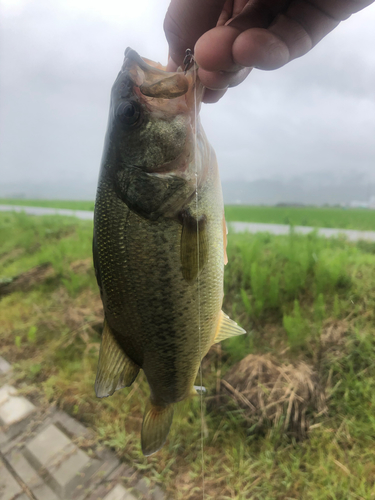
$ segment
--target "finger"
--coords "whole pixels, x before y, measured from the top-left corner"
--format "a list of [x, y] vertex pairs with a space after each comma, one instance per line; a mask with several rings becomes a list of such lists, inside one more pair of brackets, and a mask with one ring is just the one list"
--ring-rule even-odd
[[339, 20], [332, 17], [316, 6], [303, 0], [298, 0], [291, 3], [285, 14], [280, 14], [268, 30], [256, 29], [246, 30], [238, 36], [233, 45], [233, 60], [237, 63], [245, 66], [252, 65], [262, 69], [275, 69], [285, 64], [289, 61], [305, 54], [326, 35], [339, 24]]
[[223, 72], [214, 72], [206, 71], [199, 67], [198, 72], [198, 76], [203, 85], [207, 88], [213, 90], [223, 90], [229, 87], [227, 73]]
[[233, 18], [240, 14], [248, 2], [248, 0], [226, 0], [224, 5], [220, 16], [217, 23], [217, 26], [222, 26], [224, 25]]
[[359, 11], [373, 3], [373, 0], [313, 0], [312, 3], [323, 12], [329, 16], [335, 19], [340, 21], [344, 20], [348, 18], [353, 14]]
[[164, 23], [164, 30], [170, 49], [170, 56], [179, 66], [182, 62], [187, 48], [193, 49], [196, 42], [202, 34], [216, 26], [218, 20], [222, 10], [225, 0], [190, 0], [186, 1], [176, 0], [172, 0], [167, 12]]
[[278, 68], [287, 63], [290, 59], [290, 55], [288, 47], [285, 42], [268, 30], [257, 28], [253, 28], [240, 34], [235, 41], [232, 48], [233, 57], [237, 64], [239, 63], [245, 66], [252, 66], [260, 69], [269, 70]]
[[[238, 70], [243, 66], [251, 67], [255, 65], [261, 67], [263, 59], [267, 57], [269, 51], [270, 63], [272, 68], [281, 59], [280, 65], [285, 64], [288, 60], [289, 54], [286, 47], [280, 48], [280, 40], [274, 37], [270, 39], [267, 35], [267, 31], [258, 29], [248, 40], [248, 34], [242, 40], [243, 30], [247, 33], [248, 28], [268, 25], [264, 17], [264, 13], [259, 9], [254, 15], [254, 17], [238, 16], [226, 26], [219, 26], [202, 35], [195, 45], [194, 52], [198, 65], [202, 68], [208, 71], [224, 71], [233, 72]], [[233, 46], [239, 37], [238, 55], [233, 52]], [[252, 62], [248, 64], [247, 59], [253, 57]]]
[[234, 73], [228, 81], [228, 86], [231, 88], [237, 86], [242, 83], [253, 69], [253, 67], [246, 67]]
[[[234, 18], [228, 25], [215, 28], [203, 35], [196, 45], [195, 52], [198, 63], [203, 69], [216, 72], [222, 70], [229, 72], [236, 71], [239, 66], [255, 66], [262, 69], [275, 69], [281, 67], [289, 61], [306, 53], [343, 20], [353, 13], [372, 3], [372, 0], [296, 0], [291, 2], [287, 0], [254, 0], [246, 5], [240, 15]], [[276, 13], [283, 10], [285, 12], [275, 17]]]
[[341, 19], [337, 17], [332, 16], [317, 6], [304, 0], [295, 0], [289, 7], [285, 14], [278, 17], [270, 28], [270, 31], [281, 38], [288, 46], [292, 58], [298, 57], [307, 51], [304, 46], [309, 50], [338, 25]]
[[168, 59], [167, 67], [166, 65], [166, 71], [173, 72], [177, 71], [178, 66], [173, 60], [170, 56]]
[[260, 28], [267, 28], [275, 18], [277, 14], [285, 10], [291, 1], [292, 0], [251, 0], [246, 3], [240, 11], [237, 11], [235, 16], [228, 24], [229, 26], [234, 27], [241, 31], [255, 27]]
[[202, 101], [205, 103], [215, 103], [222, 98], [225, 93], [226, 93], [227, 89], [220, 90], [216, 90], [206, 89], [205, 90]]
[[213, 29], [202, 35], [195, 45], [194, 52], [197, 63], [199, 66], [208, 71], [235, 71], [241, 68], [234, 63], [232, 52], [232, 45], [241, 32], [237, 29], [229, 26], [221, 26]]
[[226, 0], [223, 6], [222, 11], [219, 17], [217, 22], [217, 26], [222, 26], [226, 24], [233, 16], [233, 4], [234, 0]]
[[243, 82], [253, 68], [244, 68], [238, 71], [234, 72], [223, 72], [225, 71], [215, 72], [207, 71], [199, 67], [198, 74], [199, 78], [203, 85], [208, 88], [212, 90], [221, 90], [225, 89], [229, 87], [234, 87], [238, 85]]

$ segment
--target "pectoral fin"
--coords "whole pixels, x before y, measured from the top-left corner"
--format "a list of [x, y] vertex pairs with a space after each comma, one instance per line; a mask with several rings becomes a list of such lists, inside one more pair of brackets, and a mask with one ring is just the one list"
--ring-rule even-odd
[[95, 387], [96, 396], [100, 398], [110, 396], [117, 390], [131, 385], [134, 381], [140, 369], [138, 365], [133, 362], [123, 351], [119, 346], [112, 333], [106, 321], [105, 322], [102, 337]]
[[187, 211], [185, 211], [180, 214], [180, 219], [182, 223], [181, 243], [180, 254], [182, 273], [184, 278], [189, 282], [194, 281], [206, 264], [208, 253], [207, 220], [205, 215], [202, 215], [198, 220]]
[[221, 310], [219, 321], [215, 338], [213, 343], [217, 343], [228, 338], [235, 336], [241, 335], [246, 333], [246, 331], [240, 327], [237, 323], [232, 320]]
[[173, 419], [173, 405], [171, 404], [164, 407], [155, 405], [149, 400], [146, 406], [142, 427], [141, 438], [142, 453], [146, 456], [148, 456], [158, 451], [164, 444], [167, 438]]

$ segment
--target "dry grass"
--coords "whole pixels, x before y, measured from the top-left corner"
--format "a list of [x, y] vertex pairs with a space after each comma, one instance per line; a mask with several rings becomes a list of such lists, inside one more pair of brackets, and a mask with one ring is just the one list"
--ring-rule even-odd
[[295, 366], [291, 364], [280, 364], [267, 355], [256, 355], [250, 354], [234, 366], [226, 375], [222, 381], [222, 385], [226, 393], [237, 402], [251, 422], [256, 423], [260, 426], [266, 422], [277, 425], [283, 420], [284, 429], [291, 431], [299, 437], [304, 437], [315, 415], [325, 411], [326, 407], [324, 390], [321, 384], [317, 373], [306, 362], [300, 362]]
[[341, 346], [345, 344], [346, 340], [346, 336], [348, 331], [349, 326], [347, 320], [331, 320], [327, 321], [322, 330], [321, 339], [322, 346], [325, 348], [329, 348], [331, 346]]

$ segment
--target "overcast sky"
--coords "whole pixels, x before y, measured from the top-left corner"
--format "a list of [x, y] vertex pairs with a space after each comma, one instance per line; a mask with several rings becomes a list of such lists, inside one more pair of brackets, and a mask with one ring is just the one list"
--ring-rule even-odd
[[[0, 60], [0, 183], [19, 182], [67, 181], [90, 182], [97, 178], [107, 120], [110, 88], [122, 64], [124, 50], [128, 45], [145, 57], [166, 63], [167, 47], [162, 27], [164, 15], [169, 2], [165, 0], [1, 0]], [[271, 178], [288, 179], [300, 176], [313, 181], [318, 175], [323, 179], [358, 176], [367, 181], [375, 179], [375, 9], [374, 4], [343, 23], [307, 55], [274, 72], [254, 71], [242, 85], [229, 91], [219, 104], [204, 105], [201, 114], [206, 133], [217, 153], [222, 179], [239, 178], [249, 180]]]

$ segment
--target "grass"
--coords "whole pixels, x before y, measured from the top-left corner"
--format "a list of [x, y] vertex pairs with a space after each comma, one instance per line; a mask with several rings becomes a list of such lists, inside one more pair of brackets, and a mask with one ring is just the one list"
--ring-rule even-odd
[[93, 211], [95, 205], [94, 201], [87, 201], [57, 200], [43, 200], [39, 199], [35, 200], [6, 198], [0, 198], [0, 205], [12, 205], [29, 206], [38, 207], [59, 208], [77, 210], [86, 210]]
[[227, 222], [233, 221], [250, 222], [280, 224], [347, 229], [370, 230], [375, 230], [375, 211], [366, 209], [351, 209], [324, 207], [273, 207], [261, 206], [239, 205], [226, 205], [225, 210]]
[[[292, 233], [288, 236], [252, 235], [230, 235], [228, 246], [229, 263], [226, 267], [224, 310], [252, 334], [222, 342], [222, 349], [213, 348], [204, 362], [203, 380], [209, 392], [206, 396], [204, 458], [206, 499], [268, 500], [303, 499], [325, 500], [368, 499], [375, 498], [375, 363], [375, 338], [373, 332], [375, 317], [375, 245], [368, 243], [352, 244], [340, 239], [330, 240], [318, 238], [315, 234], [301, 236]], [[46, 280], [27, 292], [15, 291], [0, 300], [0, 353], [14, 365], [14, 382], [26, 384], [25, 392], [36, 394], [41, 401], [52, 401], [95, 430], [98, 441], [113, 447], [120, 458], [130, 462], [152, 482], [161, 483], [173, 499], [201, 499], [200, 403], [198, 398], [177, 407], [175, 419], [167, 444], [158, 454], [145, 459], [140, 452], [140, 427], [149, 388], [141, 375], [132, 387], [118, 392], [110, 398], [98, 400], [93, 391], [100, 337], [97, 328], [103, 318], [91, 262], [91, 243], [92, 223], [59, 217], [31, 217], [20, 214], [0, 214], [0, 281], [5, 281], [41, 263], [50, 262], [53, 270]], [[276, 428], [266, 424], [259, 429], [249, 428], [243, 410], [235, 406], [209, 404], [215, 394], [218, 379], [249, 353], [271, 355], [286, 363], [303, 361], [315, 367], [325, 385], [328, 399], [328, 413], [315, 417], [307, 439], [299, 441], [283, 430], [282, 421]]]
[[[226, 218], [227, 222], [235, 221], [294, 225], [318, 227], [324, 227], [346, 229], [371, 230], [375, 230], [375, 211], [364, 209], [351, 209], [320, 207], [274, 207], [242, 205], [226, 205], [225, 210]], [[60, 208], [64, 208], [76, 210], [94, 210], [94, 201], [43, 200], [5, 199], [0, 199], [0, 204]]]

